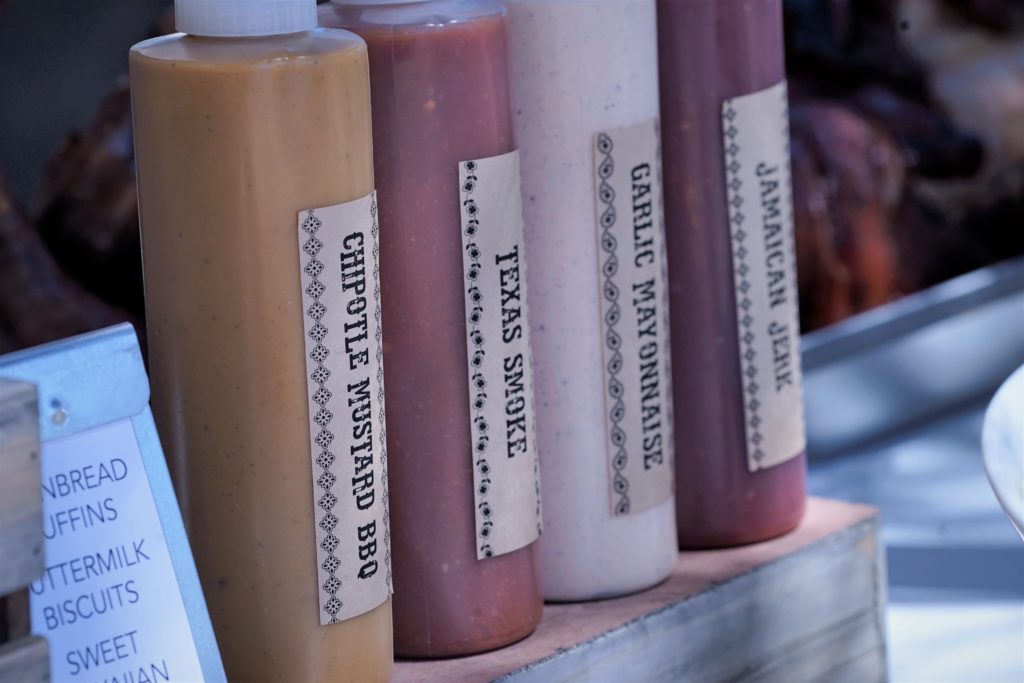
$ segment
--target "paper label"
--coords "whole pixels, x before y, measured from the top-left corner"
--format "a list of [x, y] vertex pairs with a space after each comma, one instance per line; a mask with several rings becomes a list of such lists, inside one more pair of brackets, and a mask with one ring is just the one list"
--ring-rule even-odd
[[747, 440], [748, 466], [751, 472], [778, 465], [799, 455], [806, 447], [803, 407], [798, 298], [795, 258], [787, 89], [785, 80], [772, 88], [723, 102], [723, 123], [726, 175], [732, 242]]
[[51, 677], [55, 681], [202, 681], [203, 675], [181, 593], [132, 423], [127, 419], [44, 443], [41, 457], [46, 571], [30, 588], [32, 631], [50, 640]]
[[459, 165], [469, 378], [469, 383], [478, 560], [515, 551], [535, 541], [541, 533], [540, 484], [536, 445], [533, 382], [526, 293], [526, 271], [518, 151], [494, 157], [467, 161]]
[[614, 516], [641, 512], [661, 503], [672, 496], [674, 485], [666, 257], [662, 204], [658, 123], [656, 119], [620, 129], [602, 132], [595, 136], [595, 177], [598, 224], [605, 397], [605, 421], [611, 507]]
[[298, 222], [307, 370], [317, 563], [321, 625], [332, 624], [366, 613], [384, 603], [392, 593], [391, 579], [380, 296], [378, 230], [376, 197], [375, 193], [352, 202], [300, 212]]

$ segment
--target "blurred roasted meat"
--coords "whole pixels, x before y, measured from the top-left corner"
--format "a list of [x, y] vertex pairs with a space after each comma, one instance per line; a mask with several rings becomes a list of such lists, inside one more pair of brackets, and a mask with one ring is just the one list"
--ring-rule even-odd
[[1019, 0], [786, 0], [787, 56], [791, 84], [795, 210], [803, 327], [811, 330], [984, 265], [1024, 253], [1024, 234], [1018, 219], [1024, 219], [1024, 3]]
[[63, 272], [14, 200], [4, 178], [0, 175], [0, 343], [19, 348], [43, 343], [125, 321], [138, 322], [129, 314], [106, 303], [82, 287]]
[[141, 315], [143, 310], [142, 278], [129, 92], [126, 80], [122, 80], [104, 100], [95, 119], [84, 132], [71, 132], [50, 163], [44, 182], [36, 224], [48, 248], [63, 268], [84, 286], [107, 301]]
[[794, 183], [797, 256], [803, 328], [812, 329], [841, 320], [857, 311], [884, 304], [901, 293], [899, 255], [892, 232], [892, 217], [905, 189], [906, 168], [894, 141], [851, 109], [826, 101], [809, 101], [798, 104], [792, 109]]

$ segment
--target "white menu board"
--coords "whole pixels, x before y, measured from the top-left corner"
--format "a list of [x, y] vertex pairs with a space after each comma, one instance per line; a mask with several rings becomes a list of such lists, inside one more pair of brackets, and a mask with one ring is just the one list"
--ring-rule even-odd
[[49, 640], [52, 680], [115, 683], [157, 683], [161, 681], [225, 681], [225, 676], [172, 487], [148, 404], [148, 383], [136, 338], [130, 326], [124, 325], [0, 358], [0, 375], [36, 384], [40, 395], [41, 477], [45, 571], [30, 587], [32, 632]]

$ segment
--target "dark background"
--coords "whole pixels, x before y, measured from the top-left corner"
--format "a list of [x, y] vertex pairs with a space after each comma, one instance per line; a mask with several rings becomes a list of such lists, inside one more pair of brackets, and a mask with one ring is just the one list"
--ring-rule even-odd
[[0, 0], [0, 131], [0, 167], [5, 169], [15, 196], [28, 206], [33, 203], [47, 161], [71, 127], [85, 127], [95, 114], [101, 100], [109, 91], [117, 78], [127, 73], [127, 54], [131, 45], [146, 37], [162, 9], [170, 4], [164, 0], [8, 0], [5, 6]]

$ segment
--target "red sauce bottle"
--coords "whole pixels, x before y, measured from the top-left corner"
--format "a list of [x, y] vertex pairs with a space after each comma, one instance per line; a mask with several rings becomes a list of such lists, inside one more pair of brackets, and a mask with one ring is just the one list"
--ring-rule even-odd
[[[659, 0], [659, 51], [667, 244], [668, 248], [676, 452], [678, 534], [682, 548], [733, 546], [772, 538], [797, 526], [805, 505], [805, 444], [800, 396], [790, 393], [787, 410], [771, 418], [750, 411], [750, 404], [764, 411], [773, 399], [762, 395], [789, 378], [799, 393], [799, 335], [795, 323], [795, 268], [785, 250], [775, 251], [768, 234], [780, 230], [792, 248], [791, 212], [774, 223], [760, 206], [744, 207], [744, 232], [735, 225], [728, 138], [733, 122], [725, 118], [727, 101], [759, 92], [780, 115], [776, 132], [764, 135], [746, 130], [757, 125], [737, 118], [738, 136], [772, 138], [760, 141], [786, 150], [784, 91], [765, 92], [785, 80], [781, 0]], [[737, 269], [738, 233], [745, 236], [770, 259], [784, 285], [793, 287], [785, 307], [786, 337], [769, 338], [787, 366], [782, 369], [762, 352], [755, 359], [757, 397], [752, 394], [745, 358], [748, 330], [755, 344], [767, 338], [770, 323], [755, 311], [747, 331], [742, 313], [747, 291], [736, 275], [748, 272], [746, 266]], [[776, 153], [773, 168], [781, 180], [766, 180], [767, 201], [788, 203], [788, 156]], [[759, 431], [788, 430], [787, 446], [767, 456], [764, 467], [757, 464]], [[756, 144], [737, 150], [738, 175], [758, 166]], [[771, 294], [771, 285], [751, 278], [750, 287]]]
[[320, 7], [320, 26], [347, 28], [365, 39], [369, 48], [376, 178], [380, 216], [383, 322], [394, 584], [395, 651], [401, 657], [435, 657], [465, 655], [500, 647], [529, 635], [540, 621], [542, 602], [534, 543], [505, 554], [478, 560], [474, 511], [473, 446], [471, 435], [463, 246], [460, 228], [460, 165], [467, 160], [503, 155], [515, 149], [508, 81], [505, 8], [494, 0], [430, 0], [384, 3], [337, 2]]

